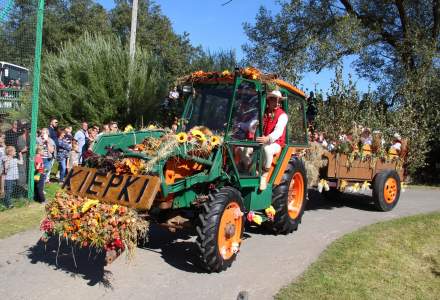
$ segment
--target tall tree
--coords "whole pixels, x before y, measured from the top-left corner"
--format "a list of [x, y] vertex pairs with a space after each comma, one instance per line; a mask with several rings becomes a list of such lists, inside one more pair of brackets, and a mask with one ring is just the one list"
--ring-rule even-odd
[[100, 34], [107, 34], [111, 33], [110, 22], [106, 11], [103, 6], [92, 0], [50, 0], [46, 2], [43, 32], [43, 49], [49, 52], [58, 52], [62, 44], [70, 40], [74, 41], [81, 37], [85, 32]]
[[[195, 48], [191, 45], [188, 34], [179, 35], [174, 32], [170, 20], [162, 14], [160, 7], [152, 1], [146, 0], [139, 1], [138, 22], [138, 26], [136, 36], [136, 44], [142, 48], [149, 49], [154, 53], [162, 57], [163, 61], [163, 66], [170, 79], [188, 72], [190, 68], [190, 64]], [[116, 0], [116, 6], [110, 12], [110, 19], [112, 28], [114, 32], [121, 40], [124, 44], [128, 43], [130, 30], [131, 10], [131, 1], [127, 0]]]
[[[96, 124], [102, 124], [111, 120], [119, 121], [122, 125], [130, 123], [134, 125], [143, 118], [147, 121], [156, 118], [156, 109], [160, 103], [157, 99], [161, 99], [166, 92], [166, 83], [161, 61], [157, 56], [146, 50], [137, 49], [134, 63], [136, 68], [130, 76], [128, 69], [129, 57], [128, 49], [114, 36], [91, 35], [86, 33], [76, 41], [69, 41], [60, 49], [59, 53], [48, 54], [44, 62], [42, 72], [40, 124], [46, 124], [51, 116], [57, 116], [63, 124], [78, 124], [83, 119]], [[125, 97], [129, 80], [131, 81], [130, 98]], [[131, 109], [127, 116], [127, 105], [137, 109]]]
[[332, 67], [344, 57], [354, 55], [355, 59], [354, 65], [358, 74], [376, 83], [384, 103], [388, 110], [393, 112], [394, 125], [401, 133], [410, 139], [409, 161], [412, 171], [424, 165], [424, 155], [429, 149], [429, 141], [434, 137], [428, 129], [440, 120], [432, 113], [437, 101], [428, 96], [428, 90], [437, 79], [440, 39], [440, 0], [422, 0], [418, 1], [402, 0], [292, 0], [281, 2], [281, 11], [273, 16], [266, 8], [260, 8], [255, 25], [245, 24], [245, 30], [251, 42], [243, 47], [250, 61], [269, 71], [274, 71], [293, 81], [297, 81], [302, 70], [319, 71], [326, 67]]
[[292, 0], [290, 1], [281, 1], [282, 7], [280, 13], [273, 15], [265, 7], [260, 8], [255, 25], [245, 24], [245, 30], [251, 42], [244, 46], [249, 59], [265, 69], [280, 70], [286, 76], [296, 79], [297, 74], [303, 70], [320, 71], [322, 68], [332, 66], [344, 56], [357, 55], [356, 66], [359, 74], [375, 82], [387, 82], [386, 76], [395, 79], [402, 80], [402, 76], [409, 76], [415, 73], [424, 74], [432, 69], [434, 58], [439, 57], [440, 1], [436, 0], [407, 1], [403, 0], [323, 0], [319, 1], [309, 0]]

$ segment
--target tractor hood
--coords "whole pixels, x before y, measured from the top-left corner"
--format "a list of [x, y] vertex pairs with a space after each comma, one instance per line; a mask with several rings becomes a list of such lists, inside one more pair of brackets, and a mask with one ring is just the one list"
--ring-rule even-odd
[[106, 154], [109, 148], [122, 149], [127, 149], [131, 146], [135, 145], [142, 142], [145, 138], [150, 137], [158, 138], [163, 136], [165, 133], [165, 131], [160, 129], [155, 129], [151, 130], [147, 130], [124, 132], [112, 134], [107, 134], [99, 136], [95, 143], [93, 147], [93, 152], [97, 154], [102, 156]]

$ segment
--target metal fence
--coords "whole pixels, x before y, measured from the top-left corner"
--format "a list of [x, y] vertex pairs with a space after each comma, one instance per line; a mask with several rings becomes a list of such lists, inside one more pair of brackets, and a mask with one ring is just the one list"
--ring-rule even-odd
[[44, 11], [44, 0], [0, 0], [0, 200], [0, 208], [10, 207], [19, 199], [32, 199], [34, 195], [34, 160], [36, 145], [36, 137], [38, 114], [38, 102], [43, 19]]

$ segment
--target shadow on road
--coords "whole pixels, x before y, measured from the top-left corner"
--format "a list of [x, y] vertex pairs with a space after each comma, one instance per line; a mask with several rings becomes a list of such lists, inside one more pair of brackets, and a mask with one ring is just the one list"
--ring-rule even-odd
[[[65, 272], [71, 274], [72, 277], [79, 276], [88, 281], [88, 285], [93, 286], [97, 284], [101, 284], [106, 288], [113, 289], [110, 280], [112, 275], [110, 271], [104, 270], [105, 262], [105, 258], [104, 253], [97, 253], [95, 250], [87, 248], [80, 248], [74, 247], [75, 261], [72, 255], [72, 249], [71, 245], [67, 245], [64, 241], [60, 243], [59, 251], [58, 248], [58, 239], [54, 237], [49, 239], [47, 243], [39, 241], [33, 246], [28, 249], [27, 257], [30, 259], [32, 264], [40, 263], [44, 263], [57, 269]], [[58, 257], [57, 256], [57, 249], [58, 251]]]
[[[72, 248], [64, 242], [61, 243], [57, 260], [58, 239], [52, 238], [47, 243], [39, 242], [28, 250], [28, 257], [32, 263], [44, 263], [71, 274], [71, 276], [79, 276], [88, 281], [88, 285], [102, 284], [107, 288], [112, 288], [110, 280], [112, 272], [104, 270], [105, 262], [104, 254], [84, 248], [75, 248], [75, 252], [76, 268], [72, 253]], [[194, 273], [207, 273], [201, 266], [195, 241], [196, 232], [192, 229], [187, 229], [178, 231], [174, 233], [153, 223], [150, 228], [150, 241], [146, 244], [140, 247], [145, 250], [160, 253], [164, 261], [170, 265], [182, 271]], [[306, 207], [306, 211], [323, 209], [332, 209], [340, 207], [349, 207], [354, 209], [370, 211], [376, 211], [371, 198], [367, 195], [342, 193], [330, 200], [320, 194], [317, 190], [309, 189], [308, 191], [309, 199]], [[273, 233], [262, 226], [251, 226], [247, 225], [245, 231], [243, 239], [251, 238], [251, 234], [267, 235]]]
[[[160, 253], [164, 261], [170, 265], [182, 271], [194, 273], [209, 273], [201, 266], [198, 253], [198, 249], [195, 240], [196, 233], [194, 229], [185, 229], [174, 233], [164, 228], [154, 224], [152, 224], [149, 231], [150, 240], [147, 244], [141, 247], [145, 250]], [[243, 240], [251, 237], [248, 233], [243, 233]]]
[[[195, 241], [196, 232], [192, 229], [187, 229], [178, 231], [174, 233], [160, 226], [152, 224], [150, 228], [150, 241], [145, 245], [141, 247], [145, 250], [160, 253], [164, 261], [170, 265], [182, 271], [194, 273], [207, 273], [201, 266]], [[324, 209], [332, 209], [340, 207], [349, 207], [355, 209], [369, 211], [375, 211], [375, 207], [372, 203], [371, 197], [367, 195], [342, 193], [335, 197], [331, 200], [327, 199], [316, 190], [310, 188], [308, 191], [309, 199], [307, 204], [306, 211]], [[271, 235], [274, 233], [263, 226], [255, 226], [246, 224], [243, 240], [250, 238], [252, 234], [265, 235]]]
[[315, 189], [308, 189], [308, 202], [305, 211], [324, 209], [328, 209], [328, 210], [341, 207], [348, 207], [359, 210], [370, 211], [378, 211], [373, 204], [372, 197], [368, 195], [356, 193], [336, 193], [330, 196], [326, 196], [320, 193]]
[[195, 231], [191, 229], [184, 229], [174, 233], [158, 225], [152, 224], [149, 231], [150, 241], [144, 246], [142, 248], [149, 251], [158, 252], [160, 251], [161, 256], [165, 262], [180, 270], [193, 273], [207, 273], [199, 264], [197, 246], [195, 243]]

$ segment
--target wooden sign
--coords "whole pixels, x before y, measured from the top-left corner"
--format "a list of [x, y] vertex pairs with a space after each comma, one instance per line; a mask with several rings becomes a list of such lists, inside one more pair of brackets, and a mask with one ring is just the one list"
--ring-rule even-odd
[[114, 173], [99, 174], [96, 169], [77, 166], [73, 168], [69, 173], [62, 187], [70, 193], [92, 199], [97, 199], [103, 202], [127, 206], [141, 210], [149, 210], [152, 204], [160, 187], [160, 177], [143, 175], [118, 175]]

